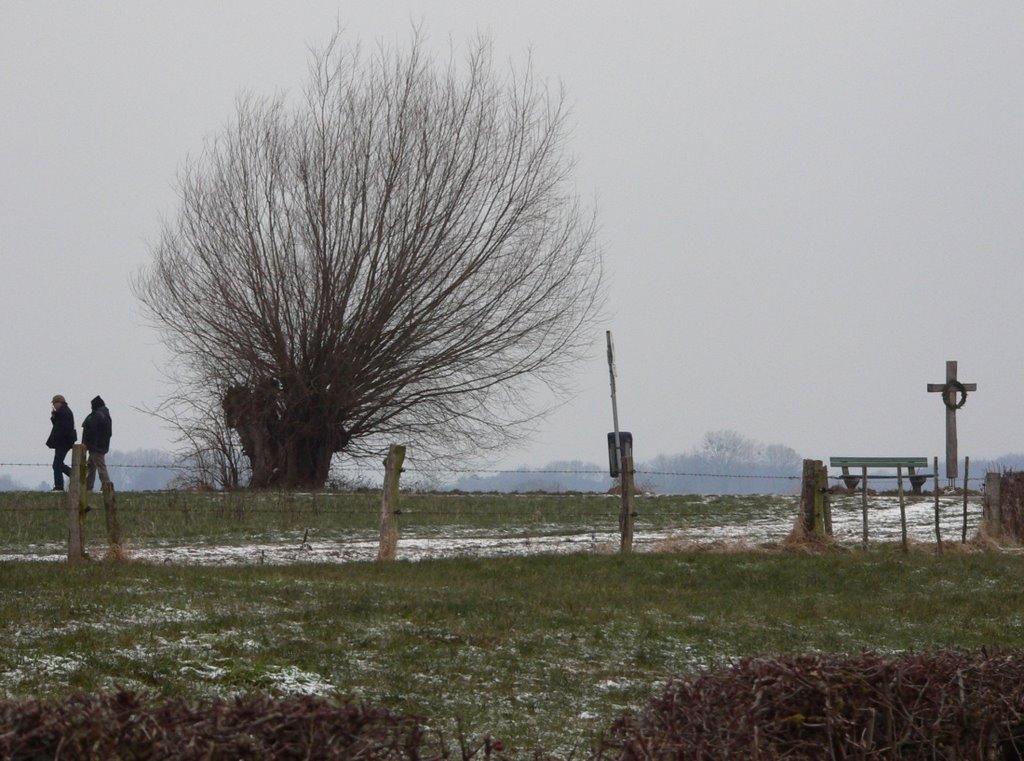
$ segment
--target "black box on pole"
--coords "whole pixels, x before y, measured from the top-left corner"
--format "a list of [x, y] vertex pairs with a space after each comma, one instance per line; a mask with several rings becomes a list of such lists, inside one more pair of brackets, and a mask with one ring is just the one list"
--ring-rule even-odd
[[[608, 442], [609, 464], [609, 472], [611, 477], [615, 478], [619, 477], [619, 463], [616, 454], [616, 434], [610, 431], [607, 435]], [[620, 431], [619, 434], [621, 445], [621, 454], [623, 457], [628, 456], [632, 456], [632, 436], [630, 432]]]

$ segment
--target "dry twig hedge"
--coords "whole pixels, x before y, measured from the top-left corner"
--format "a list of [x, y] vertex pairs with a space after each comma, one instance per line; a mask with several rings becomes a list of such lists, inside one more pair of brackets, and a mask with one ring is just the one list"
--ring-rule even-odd
[[[720, 759], [856, 760], [1005, 761], [1024, 759], [1024, 653], [972, 653], [941, 651], [891, 659], [870, 652], [850, 658], [824, 655], [745, 659], [734, 667], [670, 682], [641, 715], [619, 718], [584, 758], [588, 761], [716, 761]], [[160, 700], [129, 692], [101, 695], [75, 695], [58, 702], [0, 702], [0, 759], [209, 759], [335, 759], [379, 761], [502, 761], [515, 756], [490, 736], [450, 749], [441, 737], [426, 730], [421, 719], [359, 704], [312, 697], [273, 698], [255, 695], [196, 704], [179, 699]], [[548, 761], [555, 757], [540, 750], [516, 749], [517, 757]]]
[[181, 700], [157, 701], [129, 691], [103, 695], [76, 694], [60, 702], [0, 702], [0, 759], [83, 759], [113, 761], [144, 759], [176, 759], [217, 761], [231, 759], [348, 759], [426, 761], [447, 757], [447, 752], [426, 753], [420, 720], [349, 702], [339, 703], [312, 696], [281, 699], [251, 695], [232, 700], [191, 704]]
[[709, 761], [713, 759], [841, 759], [865, 761], [876, 759], [983, 760], [1006, 761], [1024, 758], [1024, 654], [967, 654], [951, 650], [892, 659], [869, 653], [850, 658], [819, 655], [790, 658], [746, 659], [731, 669], [703, 674], [693, 679], [672, 681], [640, 716], [620, 718], [593, 753], [591, 761], [662, 759]]

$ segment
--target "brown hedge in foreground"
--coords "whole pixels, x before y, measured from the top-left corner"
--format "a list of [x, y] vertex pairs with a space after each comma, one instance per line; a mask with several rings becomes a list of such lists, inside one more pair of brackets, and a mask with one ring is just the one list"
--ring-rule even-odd
[[349, 702], [339, 703], [311, 696], [281, 699], [252, 695], [230, 700], [193, 704], [180, 700], [156, 701], [127, 691], [114, 694], [74, 695], [60, 702], [0, 702], [0, 759], [91, 759], [117, 761], [149, 759], [348, 759], [428, 761], [447, 758], [447, 752], [424, 752], [424, 734], [417, 719]]
[[[931, 759], [1005, 761], [1024, 758], [1024, 654], [945, 651], [893, 659], [869, 653], [851, 658], [824, 656], [743, 660], [733, 668], [670, 682], [640, 716], [619, 719], [591, 752], [589, 761], [760, 759]], [[256, 695], [197, 704], [180, 700], [159, 700], [128, 692], [75, 696], [59, 702], [0, 702], [0, 758], [7, 759], [250, 759], [364, 759], [375, 761], [445, 761], [453, 757], [440, 738], [426, 735], [420, 719], [358, 704], [310, 697], [279, 699]], [[458, 761], [500, 761], [507, 757], [501, 744], [486, 737], [471, 747], [459, 742]], [[551, 759], [539, 750], [526, 757]]]
[[944, 651], [890, 660], [869, 652], [853, 658], [822, 656], [743, 660], [736, 667], [670, 683], [639, 717], [620, 718], [592, 755], [597, 761], [652, 759], [709, 760], [714, 759], [976, 759], [1007, 761], [1024, 757], [1024, 654], [972, 654]]

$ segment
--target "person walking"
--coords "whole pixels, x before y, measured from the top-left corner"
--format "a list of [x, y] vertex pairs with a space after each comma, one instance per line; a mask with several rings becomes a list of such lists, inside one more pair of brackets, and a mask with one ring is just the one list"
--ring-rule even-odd
[[75, 425], [73, 412], [67, 404], [64, 396], [58, 394], [52, 398], [51, 427], [51, 432], [46, 442], [46, 446], [54, 450], [53, 466], [54, 484], [52, 491], [64, 491], [64, 475], [71, 475], [71, 468], [64, 463], [67, 454], [71, 449], [77, 440], [77, 433]]
[[112, 420], [108, 409], [102, 397], [98, 395], [91, 400], [91, 412], [83, 422], [83, 441], [88, 453], [86, 489], [91, 492], [94, 488], [96, 476], [98, 471], [101, 483], [101, 489], [111, 483], [104, 457], [109, 450], [109, 445], [112, 434]]

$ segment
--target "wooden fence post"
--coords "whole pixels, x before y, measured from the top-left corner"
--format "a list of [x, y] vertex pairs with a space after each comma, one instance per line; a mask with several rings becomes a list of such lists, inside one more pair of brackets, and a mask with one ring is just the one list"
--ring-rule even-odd
[[86, 471], [85, 466], [85, 447], [81, 444], [75, 444], [72, 448], [72, 461], [67, 500], [68, 518], [68, 563], [75, 563], [85, 559], [84, 540], [85, 490]]
[[633, 462], [632, 453], [623, 453], [621, 459], [621, 493], [622, 503], [619, 520], [621, 533], [620, 552], [627, 553], [632, 552], [634, 520], [635, 515], [634, 508], [634, 483]]
[[986, 472], [984, 491], [983, 524], [985, 533], [994, 540], [999, 540], [1002, 533], [1002, 522], [1000, 501], [1001, 497], [1001, 474], [997, 472]]
[[866, 552], [868, 548], [868, 500], [867, 496], [868, 480], [868, 471], [866, 465], [862, 469], [862, 539], [863, 548]]
[[399, 445], [391, 445], [385, 463], [385, 470], [380, 521], [380, 538], [378, 560], [395, 560], [397, 552], [398, 534], [397, 516], [398, 512], [397, 508], [399, 495], [399, 482], [406, 451], [406, 447]]
[[897, 465], [897, 487], [900, 512], [902, 549], [904, 553], [908, 552], [908, 544], [906, 518], [906, 514], [903, 485], [902, 466]]
[[831, 532], [831, 518], [827, 484], [828, 474], [823, 462], [809, 459], [803, 459], [800, 503], [798, 517], [799, 533], [804, 537], [813, 537], [822, 538]]
[[822, 537], [829, 533], [827, 529], [830, 519], [827, 515], [828, 510], [827, 489], [827, 471], [821, 461], [814, 461], [814, 491], [813, 530], [817, 536]]
[[820, 461], [816, 467], [818, 484], [818, 493], [821, 499], [823, 518], [823, 525], [825, 533], [829, 536], [833, 536], [831, 501], [831, 493], [828, 484], [828, 470], [824, 463]]
[[110, 560], [122, 560], [126, 558], [121, 542], [119, 522], [117, 517], [115, 492], [113, 483], [109, 482], [102, 485], [102, 492], [109, 547], [106, 558]]
[[967, 540], [968, 518], [968, 499], [969, 477], [969, 456], [965, 456], [964, 476], [963, 497], [963, 512], [962, 535], [962, 543], [965, 544]]
[[815, 472], [815, 461], [810, 459], [804, 459], [802, 465], [801, 493], [799, 511], [799, 517], [800, 527], [805, 535], [813, 534], [815, 521], [814, 510], [815, 506], [814, 491], [816, 483]]
[[[935, 489], [935, 550], [942, 553], [942, 528], [939, 522], [939, 490]], [[939, 465], [939, 458], [935, 458], [935, 464]]]

